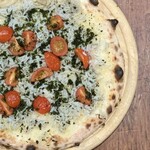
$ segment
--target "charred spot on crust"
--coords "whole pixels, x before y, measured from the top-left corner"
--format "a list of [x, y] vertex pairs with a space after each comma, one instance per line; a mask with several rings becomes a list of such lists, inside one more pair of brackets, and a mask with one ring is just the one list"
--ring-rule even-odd
[[115, 44], [115, 47], [114, 47], [116, 51], [117, 52], [118, 52], [118, 48]]
[[93, 6], [98, 6], [99, 3], [98, 0], [89, 0], [91, 4], [95, 5]]
[[107, 113], [110, 114], [112, 113], [112, 106], [110, 105], [107, 109]]
[[87, 125], [86, 123], [86, 127], [88, 130], [91, 126], [91, 124], [89, 122]]
[[75, 146], [79, 146], [80, 144], [81, 143], [77, 142], [73, 145]]
[[11, 145], [9, 144], [4, 145], [6, 144], [4, 144], [0, 144], [3, 146], [7, 149], [11, 149]]
[[116, 29], [116, 27], [119, 22], [117, 19], [108, 19], [109, 22], [110, 20], [111, 26], [114, 28], [112, 29]]
[[117, 89], [119, 92], [122, 88], [122, 86], [119, 85]]
[[114, 70], [116, 80], [119, 81], [122, 79], [124, 73], [122, 68], [118, 65], [117, 64]]
[[116, 108], [118, 105], [118, 103], [116, 103], [115, 106]]
[[101, 119], [98, 123], [98, 124], [102, 124], [102, 123]]
[[28, 145], [26, 148], [26, 150], [36, 150], [36, 147], [33, 145]]
[[116, 95], [114, 93], [112, 96], [112, 100], [115, 100], [116, 99]]
[[57, 146], [58, 145], [58, 141], [52, 141], [54, 142], [54, 146]]

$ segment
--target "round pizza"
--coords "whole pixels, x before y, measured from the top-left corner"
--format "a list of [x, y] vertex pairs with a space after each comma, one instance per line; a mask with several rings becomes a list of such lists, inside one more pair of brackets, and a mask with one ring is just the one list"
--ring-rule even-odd
[[[95, 147], [88, 147], [88, 144], [82, 144], [91, 136], [98, 131], [100, 135], [108, 124], [110, 119], [116, 120], [117, 117], [112, 117], [118, 108], [127, 110], [131, 102], [133, 95], [136, 83], [137, 65], [136, 54], [134, 42], [131, 32], [125, 19], [121, 19], [118, 14], [122, 14], [112, 0], [80, 0], [76, 1], [72, 0], [9, 0], [0, 0], [0, 143], [3, 147], [20, 150], [53, 150], [73, 148], [82, 149], [90, 149]], [[128, 82], [132, 84], [130, 92], [127, 87]], [[123, 105], [124, 98], [130, 98]], [[130, 33], [128, 42], [126, 35]], [[131, 69], [134, 77], [129, 74]], [[129, 97], [125, 91], [129, 91]], [[121, 26], [125, 23], [125, 27]], [[125, 33], [127, 26], [127, 34]], [[131, 52], [127, 52], [131, 48]], [[131, 76], [130, 81], [127, 80]], [[132, 63], [132, 68], [129, 67]]]

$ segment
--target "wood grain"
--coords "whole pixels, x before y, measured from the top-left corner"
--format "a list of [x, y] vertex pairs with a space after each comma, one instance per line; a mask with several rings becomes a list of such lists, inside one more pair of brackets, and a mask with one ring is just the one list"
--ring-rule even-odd
[[137, 43], [138, 48], [139, 60], [139, 71], [138, 84], [135, 96], [132, 104], [129, 111], [124, 119], [120, 125], [112, 135], [98, 147], [94, 149], [97, 150], [150, 150], [150, 0], [115, 0], [122, 10], [123, 11], [131, 26]]

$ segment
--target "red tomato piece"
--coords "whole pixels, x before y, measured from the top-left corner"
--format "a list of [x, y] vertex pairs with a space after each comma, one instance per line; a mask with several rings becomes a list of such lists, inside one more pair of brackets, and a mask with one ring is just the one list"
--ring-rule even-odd
[[50, 47], [53, 53], [57, 56], [63, 56], [67, 54], [68, 50], [68, 46], [66, 40], [65, 42], [65, 38], [64, 40], [63, 38], [59, 36], [56, 36], [52, 38], [50, 42]]
[[42, 67], [38, 69], [33, 72], [31, 78], [31, 82], [35, 82], [49, 77], [52, 76], [53, 73], [51, 69], [46, 67]]
[[17, 86], [18, 82], [17, 78], [18, 70], [17, 72], [17, 67], [12, 67], [14, 68], [10, 68], [5, 74], [5, 81], [6, 85], [12, 86], [13, 87]]
[[13, 108], [17, 108], [20, 104], [21, 99], [20, 96], [19, 92], [18, 92], [14, 90], [13, 91], [9, 91], [6, 93], [5, 94], [6, 103], [11, 107]]
[[44, 97], [38, 96], [33, 102], [33, 106], [35, 110], [41, 114], [45, 114], [49, 112], [50, 112], [51, 108], [51, 104], [48, 100], [48, 99]]
[[60, 70], [61, 62], [59, 58], [51, 52], [45, 52], [44, 55], [47, 66], [53, 71], [57, 71]]
[[64, 23], [62, 17], [58, 15], [54, 15], [56, 16], [52, 16], [47, 24], [48, 31], [49, 30], [58, 30], [64, 27]]
[[82, 50], [84, 49], [77, 48], [76, 50], [75, 48], [75, 53], [78, 57], [80, 60], [81, 61], [82, 61], [84, 67], [86, 70], [89, 66], [89, 56], [86, 51]]
[[9, 49], [12, 54], [12, 55], [17, 56], [23, 55], [24, 53], [24, 48], [20, 46], [16, 38], [14, 37], [13, 36], [9, 42], [10, 44]]
[[0, 26], [0, 42], [3, 43], [4, 43], [10, 40], [13, 35], [13, 29], [11, 27], [5, 26]]
[[91, 105], [92, 101], [91, 100], [86, 98], [86, 90], [84, 86], [82, 86], [78, 88], [76, 92], [76, 99], [80, 102], [86, 105]]
[[28, 31], [24, 31], [22, 34], [23, 39], [24, 37], [24, 46], [25, 50], [30, 51], [34, 50], [35, 46], [36, 48], [37, 37], [35, 33], [33, 31], [27, 30]]
[[10, 107], [9, 106], [4, 100], [4, 96], [2, 95], [0, 95], [0, 105], [2, 109], [1, 111], [3, 111], [2, 115], [4, 113], [7, 115], [5, 116], [9, 116], [13, 114], [13, 109]]

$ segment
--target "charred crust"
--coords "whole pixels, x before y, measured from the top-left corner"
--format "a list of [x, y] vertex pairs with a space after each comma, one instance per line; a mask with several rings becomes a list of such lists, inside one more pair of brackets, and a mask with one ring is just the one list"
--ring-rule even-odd
[[107, 113], [110, 114], [112, 113], [112, 106], [110, 105], [107, 109]]
[[110, 22], [113, 29], [116, 29], [117, 24], [118, 26], [119, 21], [116, 19], [108, 19], [109, 23]]
[[113, 99], [111, 100], [115, 100], [116, 99], [116, 95], [114, 93], [111, 98]]
[[102, 124], [102, 123], [101, 119], [98, 123], [98, 124]]
[[98, 6], [99, 4], [98, 0], [89, 0], [90, 3], [95, 6]]
[[79, 146], [80, 144], [81, 143], [77, 142], [73, 145], [75, 146]]
[[118, 103], [116, 103], [115, 106], [116, 108], [118, 105]]
[[28, 145], [26, 148], [26, 150], [36, 150], [36, 147], [33, 145]]
[[118, 65], [117, 64], [114, 70], [116, 80], [119, 81], [121, 80], [124, 74], [123, 69]]
[[52, 141], [54, 142], [54, 146], [57, 146], [58, 145], [58, 141]]
[[4, 145], [6, 144], [0, 144], [3, 146], [7, 149], [11, 149], [11, 146], [8, 144]]
[[115, 45], [114, 47], [116, 51], [117, 53], [118, 51], [118, 47]]
[[105, 125], [105, 123], [103, 123], [102, 126], [103, 128]]
[[117, 89], [119, 92], [122, 88], [122, 86], [119, 85]]
[[87, 125], [86, 123], [86, 127], [88, 130], [91, 126], [91, 124], [89, 122]]

